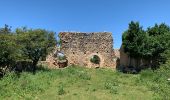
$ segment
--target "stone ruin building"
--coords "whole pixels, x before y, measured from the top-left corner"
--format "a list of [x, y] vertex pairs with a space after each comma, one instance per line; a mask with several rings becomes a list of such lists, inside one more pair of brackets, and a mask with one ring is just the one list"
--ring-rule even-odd
[[[53, 53], [48, 56], [46, 60], [49, 66], [54, 66], [54, 68], [60, 67], [60, 64], [63, 64], [63, 60], [62, 62], [57, 59], [53, 56], [57, 54], [57, 53], [61, 53], [65, 55], [66, 59], [65, 61], [67, 64], [61, 66], [72, 65], [77, 65], [89, 67], [89, 68], [94, 67], [107, 67], [116, 68], [124, 66], [136, 66], [136, 59], [132, 58], [129, 57], [128, 54], [125, 53], [122, 45], [120, 49], [113, 49], [113, 42], [112, 33], [106, 32], [85, 33], [77, 32], [60, 32], [59, 35], [61, 42], [60, 47], [56, 47], [56, 48]], [[91, 58], [94, 56], [97, 56], [100, 60], [98, 64], [91, 62]], [[143, 58], [140, 62], [140, 65], [143, 66], [148, 64], [148, 62], [144, 59]]]
[[[66, 57], [68, 61], [68, 65], [77, 65], [91, 67], [115, 67], [115, 63], [113, 60], [114, 55], [113, 46], [113, 42], [112, 33], [105, 32], [93, 33], [87, 33], [69, 32], [60, 32], [59, 35], [61, 42], [61, 50], [60, 50]], [[94, 55], [98, 57], [99, 57], [100, 61], [98, 64], [92, 63], [90, 60]]]

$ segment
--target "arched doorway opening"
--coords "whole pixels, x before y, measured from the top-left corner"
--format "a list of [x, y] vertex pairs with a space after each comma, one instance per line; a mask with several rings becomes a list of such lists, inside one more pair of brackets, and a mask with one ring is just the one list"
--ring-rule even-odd
[[68, 61], [64, 53], [60, 52], [57, 52], [55, 56], [55, 64], [56, 62], [60, 69], [61, 68], [67, 67], [68, 63]]
[[89, 61], [90, 59], [89, 63], [90, 61], [90, 66], [94, 68], [99, 68], [101, 64], [101, 58], [96, 54], [92, 55], [91, 54]]
[[103, 67], [104, 63], [104, 59], [102, 55], [103, 54], [97, 53], [93, 53], [89, 54], [89, 55], [85, 57], [85, 60], [87, 64], [86, 66], [90, 68], [96, 68]]
[[90, 62], [94, 64], [100, 64], [100, 57], [98, 55], [94, 55], [90, 58]]

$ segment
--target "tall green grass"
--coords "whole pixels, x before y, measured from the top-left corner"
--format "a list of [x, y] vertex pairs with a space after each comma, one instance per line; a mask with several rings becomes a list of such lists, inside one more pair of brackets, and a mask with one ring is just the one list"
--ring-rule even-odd
[[156, 96], [156, 99], [166, 100], [170, 100], [170, 81], [168, 81], [168, 78], [170, 78], [170, 61], [167, 61], [167, 63], [160, 66], [160, 69], [156, 70], [157, 71], [147, 70], [143, 71], [140, 73], [140, 77], [141, 81], [140, 82], [145, 85], [152, 91], [153, 91], [155, 96]]
[[139, 74], [135, 75], [129, 74], [125, 74], [109, 69], [101, 69], [103, 68], [95, 69], [90, 69], [83, 67], [71, 66], [63, 69], [50, 70], [48, 69], [38, 70], [36, 74], [34, 75], [28, 72], [23, 72], [19, 75], [14, 73], [10, 73], [4, 76], [0, 81], [0, 100], [22, 100], [26, 99], [31, 100], [37, 99], [38, 100], [79, 100], [79, 99], [84, 100], [151, 100], [158, 99], [169, 100], [169, 87], [170, 83], [165, 79], [169, 76], [168, 72], [164, 75], [161, 74], [163, 70], [159, 70], [155, 72], [151, 70], [147, 70], [143, 71]]

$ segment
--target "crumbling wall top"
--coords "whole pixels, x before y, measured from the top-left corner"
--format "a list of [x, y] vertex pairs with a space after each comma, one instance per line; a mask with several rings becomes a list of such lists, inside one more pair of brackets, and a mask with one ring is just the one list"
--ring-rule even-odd
[[60, 32], [59, 35], [60, 39], [61, 38], [67, 37], [65, 38], [70, 37], [74, 37], [81, 38], [85, 37], [97, 39], [102, 39], [100, 38], [105, 39], [112, 39], [112, 33], [108, 32], [92, 32], [88, 33], [82, 32]]

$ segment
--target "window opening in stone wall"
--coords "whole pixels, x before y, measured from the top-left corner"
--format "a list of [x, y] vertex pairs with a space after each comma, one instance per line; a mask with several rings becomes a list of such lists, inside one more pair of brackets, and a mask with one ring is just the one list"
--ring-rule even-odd
[[95, 55], [93, 55], [90, 60], [92, 63], [96, 64], [100, 64], [100, 60], [99, 56]]
[[59, 53], [56, 54], [58, 55], [55, 55], [58, 60], [66, 60], [66, 57], [64, 53], [59, 52]]
[[68, 61], [64, 53], [59, 52], [58, 54], [57, 52], [57, 56], [56, 59], [55, 59], [59, 67], [59, 68], [63, 68], [67, 66], [68, 62]]

